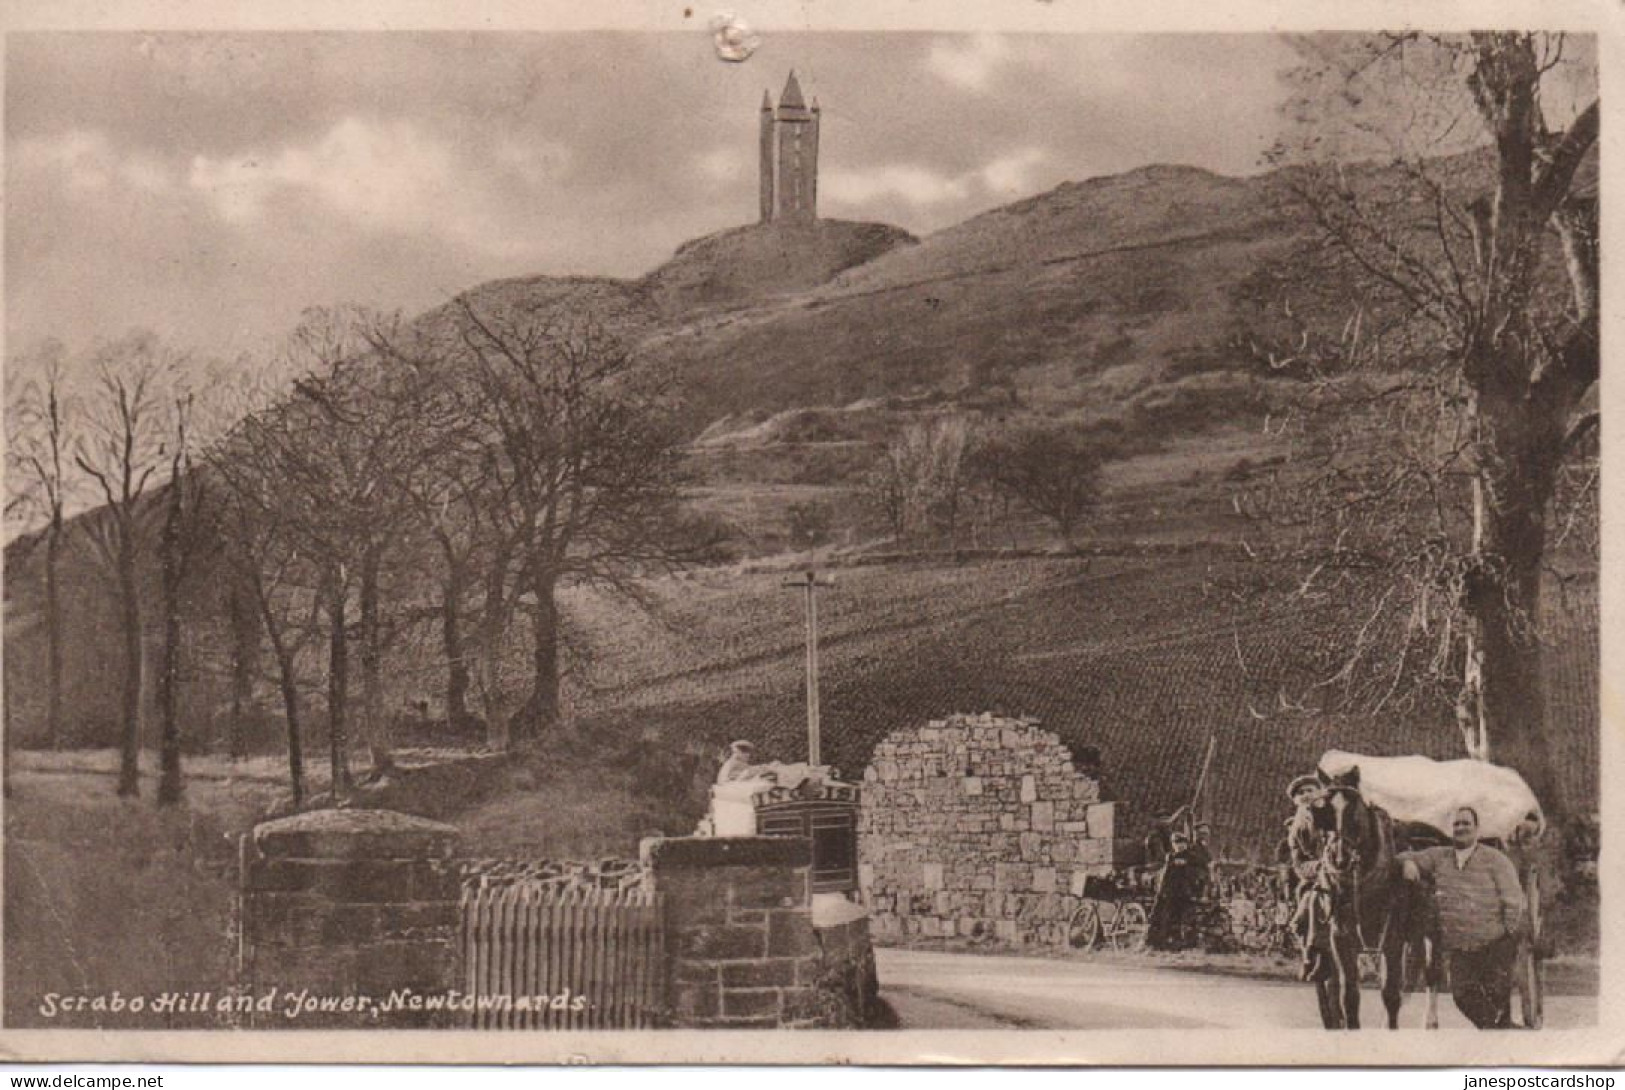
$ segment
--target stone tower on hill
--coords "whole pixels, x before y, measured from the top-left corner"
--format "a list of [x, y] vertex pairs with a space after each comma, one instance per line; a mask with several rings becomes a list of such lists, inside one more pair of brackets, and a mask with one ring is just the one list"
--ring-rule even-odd
[[810, 222], [816, 219], [817, 164], [820, 118], [820, 111], [816, 101], [808, 108], [795, 75], [792, 70], [776, 110], [769, 93], [764, 92], [760, 118], [760, 181], [761, 221], [765, 223], [778, 220]]

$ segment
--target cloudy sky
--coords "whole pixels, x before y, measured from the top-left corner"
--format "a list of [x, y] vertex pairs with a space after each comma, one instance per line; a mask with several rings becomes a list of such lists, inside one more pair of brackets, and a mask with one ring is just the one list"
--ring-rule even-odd
[[12, 353], [47, 335], [81, 348], [139, 326], [210, 353], [252, 352], [292, 325], [304, 305], [353, 301], [416, 310], [488, 278], [543, 273], [636, 276], [662, 262], [681, 241], [756, 219], [756, 124], [762, 91], [778, 93], [791, 66], [823, 108], [820, 214], [890, 222], [923, 234], [1056, 184], [1159, 162], [1188, 163], [1231, 174], [1252, 172], [1275, 133], [1288, 47], [1267, 37], [949, 36], [922, 34], [775, 34], [743, 65], [718, 62], [704, 33], [448, 33], [264, 35], [12, 34], [7, 38], [5, 104], [7, 346]]

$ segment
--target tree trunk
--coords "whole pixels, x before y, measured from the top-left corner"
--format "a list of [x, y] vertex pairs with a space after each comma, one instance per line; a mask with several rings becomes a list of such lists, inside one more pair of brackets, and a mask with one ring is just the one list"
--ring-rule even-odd
[[332, 795], [335, 802], [348, 796], [351, 786], [348, 753], [349, 745], [346, 722], [348, 654], [347, 641], [347, 596], [342, 576], [336, 573], [331, 578], [328, 591], [329, 645], [328, 701]]
[[234, 579], [226, 602], [230, 616], [232, 639], [232, 699], [228, 731], [228, 755], [234, 762], [246, 756], [246, 718], [253, 708], [255, 679], [259, 668], [261, 619], [255, 603], [249, 600], [253, 595], [242, 579]]
[[442, 611], [442, 634], [444, 651], [447, 660], [446, 715], [448, 725], [454, 730], [469, 719], [468, 696], [471, 681], [462, 631], [461, 602], [465, 578], [462, 566], [448, 555], [448, 567]]
[[301, 730], [295, 656], [287, 645], [269, 598], [262, 587], [256, 586], [255, 592], [263, 624], [270, 639], [278, 665], [279, 683], [287, 729], [287, 746], [291, 792], [296, 806], [303, 802], [305, 791]]
[[13, 690], [13, 686], [9, 677], [5, 677], [0, 683], [0, 718], [0, 749], [0, 796], [7, 798], [12, 796], [12, 751], [14, 732], [11, 695]]
[[506, 581], [510, 555], [500, 551], [486, 571], [483, 614], [480, 627], [480, 672], [488, 747], [499, 752], [506, 752], [511, 746], [511, 729], [502, 688], [501, 661], [506, 615]]
[[304, 768], [302, 746], [302, 731], [293, 655], [279, 646], [277, 653], [281, 678], [280, 685], [286, 723], [288, 764], [292, 797], [296, 806], [302, 803], [305, 795]]
[[515, 719], [512, 743], [516, 748], [535, 745], [558, 723], [560, 712], [560, 688], [559, 683], [560, 645], [559, 616], [556, 599], [556, 579], [548, 576], [537, 579], [534, 584], [537, 599], [533, 615], [534, 634], [532, 668], [532, 693], [527, 705]]
[[59, 591], [59, 567], [61, 540], [63, 528], [61, 514], [59, 509], [53, 515], [47, 538], [45, 584], [45, 618], [48, 646], [48, 700], [47, 721], [48, 745], [53, 749], [61, 749], [64, 743], [62, 696], [63, 692], [63, 651]]
[[360, 624], [363, 697], [363, 736], [366, 740], [373, 776], [384, 775], [394, 768], [389, 724], [385, 713], [381, 669], [381, 640], [379, 579], [382, 559], [381, 548], [375, 545], [369, 547], [363, 557], [360, 576]]
[[161, 772], [157, 800], [159, 806], [174, 805], [180, 801], [183, 791], [178, 710], [179, 667], [181, 635], [180, 601], [182, 577], [181, 524], [184, 514], [181, 490], [184, 486], [177, 475], [172, 481], [166, 517], [160, 544], [160, 582], [162, 598], [162, 644], [157, 690], [157, 699], [161, 730], [160, 751]]
[[123, 680], [121, 706], [122, 728], [121, 761], [116, 794], [125, 797], [137, 797], [140, 791], [141, 701], [143, 662], [143, 644], [133, 525], [119, 530], [123, 537], [117, 555], [117, 575], [124, 642]]
[[[1551, 822], [1560, 822], [1566, 810], [1551, 732], [1547, 730], [1541, 637], [1541, 582], [1547, 535], [1547, 514], [1554, 495], [1566, 415], [1532, 410], [1527, 385], [1492, 380], [1477, 396], [1481, 477], [1485, 497], [1482, 554], [1469, 580], [1464, 602], [1480, 657], [1482, 700], [1488, 747], [1496, 762], [1516, 769], [1525, 777]], [[1489, 374], [1501, 377], [1515, 372], [1503, 359]]]
[[[1547, 515], [1554, 498], [1570, 415], [1597, 373], [1595, 203], [1570, 193], [1578, 168], [1595, 143], [1598, 120], [1597, 104], [1586, 107], [1551, 148], [1541, 152], [1540, 84], [1543, 73], [1532, 36], [1524, 34], [1474, 34], [1476, 62], [1468, 81], [1480, 113], [1496, 139], [1497, 178], [1493, 201], [1478, 216], [1478, 260], [1487, 277], [1463, 360], [1463, 373], [1476, 397], [1478, 474], [1484, 499], [1483, 550], [1466, 588], [1465, 603], [1482, 663], [1481, 689], [1487, 745], [1497, 760], [1522, 772], [1551, 822], [1560, 824], [1567, 810], [1553, 734], [1547, 727], [1539, 625]], [[1555, 350], [1537, 315], [1535, 286], [1549, 228], [1558, 229], [1572, 288], [1574, 331], [1561, 350]]]

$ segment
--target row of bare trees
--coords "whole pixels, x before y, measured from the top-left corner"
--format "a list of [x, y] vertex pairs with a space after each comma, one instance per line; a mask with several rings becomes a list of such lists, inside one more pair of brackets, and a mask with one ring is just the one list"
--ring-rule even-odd
[[[62, 739], [61, 560], [64, 537], [82, 526], [114, 590], [122, 643], [121, 794], [138, 792], [147, 603], [157, 582], [160, 659], [155, 693], [162, 733], [160, 803], [180, 797], [179, 655], [184, 591], [206, 553], [220, 579], [219, 608], [229, 633], [234, 754], [267, 657], [286, 720], [289, 777], [296, 799], [306, 794], [303, 708], [314, 685], [323, 683], [334, 792], [352, 789], [351, 738], [364, 743], [374, 777], [393, 766], [386, 659], [404, 635], [429, 630], [439, 635], [447, 720], [465, 726], [482, 715], [489, 744], [507, 749], [537, 743], [560, 720], [563, 629], [559, 593], [584, 582], [638, 600], [640, 577], [713, 556], [719, 537], [684, 513], [677, 387], [671, 370], [639, 359], [593, 316], [561, 309], [479, 308], [462, 299], [414, 325], [354, 306], [310, 310], [267, 369], [292, 383], [251, 382], [216, 398], [200, 445], [192, 364], [145, 336], [100, 351], [93, 385], [70, 398], [59, 348], [28, 366], [34, 378], [12, 403], [13, 513], [37, 526], [44, 545], [49, 737]], [[74, 519], [76, 505], [98, 508]]]
[[64, 739], [64, 627], [62, 617], [63, 562], [72, 513], [87, 502], [100, 508], [72, 524], [82, 528], [101, 576], [112, 592], [120, 636], [120, 766], [117, 789], [122, 796], [138, 794], [146, 597], [141, 587], [144, 565], [155, 563], [159, 573], [158, 603], [160, 638], [156, 699], [161, 739], [160, 803], [173, 803], [182, 793], [178, 691], [182, 637], [180, 615], [182, 589], [198, 552], [190, 528], [202, 499], [194, 473], [197, 366], [149, 333], [138, 333], [100, 347], [88, 362], [88, 374], [75, 371], [63, 346], [50, 341], [12, 367], [25, 377], [13, 386], [7, 404], [9, 519], [38, 526], [38, 543], [43, 545], [44, 625], [47, 645], [46, 698], [47, 739], [55, 746]]
[[410, 629], [428, 627], [439, 634], [447, 720], [469, 723], [477, 699], [490, 746], [509, 750], [539, 743], [560, 720], [564, 623], [558, 596], [568, 586], [589, 584], [637, 601], [641, 578], [713, 556], [718, 538], [685, 513], [676, 375], [657, 361], [641, 361], [594, 316], [556, 309], [481, 308], [462, 300], [414, 326], [355, 309], [311, 312], [290, 343], [303, 376], [286, 399], [244, 418], [210, 460], [229, 497], [228, 549], [251, 592], [276, 661], [289, 727], [290, 778], [302, 792], [296, 735], [300, 661], [298, 619], [324, 616], [330, 755], [336, 792], [349, 789], [350, 650], [359, 658], [359, 728], [374, 774], [387, 773], [392, 763], [383, 661], [395, 639]]
[[1041, 421], [980, 430], [963, 416], [944, 416], [909, 424], [885, 450], [865, 482], [868, 501], [884, 519], [894, 539], [900, 543], [935, 536], [955, 544], [971, 511], [990, 503], [1002, 505], [1006, 519], [1013, 504], [1050, 523], [1068, 545], [1073, 545], [1081, 520], [1100, 500], [1102, 468], [1121, 451], [1115, 435], [1092, 434], [1079, 424]]

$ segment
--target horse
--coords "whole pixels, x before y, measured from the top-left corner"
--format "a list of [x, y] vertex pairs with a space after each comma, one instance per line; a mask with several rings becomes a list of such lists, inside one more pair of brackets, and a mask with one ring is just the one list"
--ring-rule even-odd
[[1404, 880], [1396, 853], [1394, 823], [1385, 811], [1366, 802], [1359, 790], [1359, 768], [1332, 777], [1316, 770], [1326, 794], [1324, 804], [1315, 809], [1316, 827], [1324, 836], [1317, 888], [1327, 906], [1322, 938], [1329, 957], [1314, 978], [1323, 1023], [1327, 1029], [1359, 1029], [1360, 953], [1370, 950], [1380, 955], [1382, 996], [1390, 1029], [1397, 1029], [1408, 964], [1418, 963], [1429, 990], [1425, 1028], [1437, 1028], [1437, 993], [1442, 976], [1435, 920], [1427, 896], [1418, 884]]

